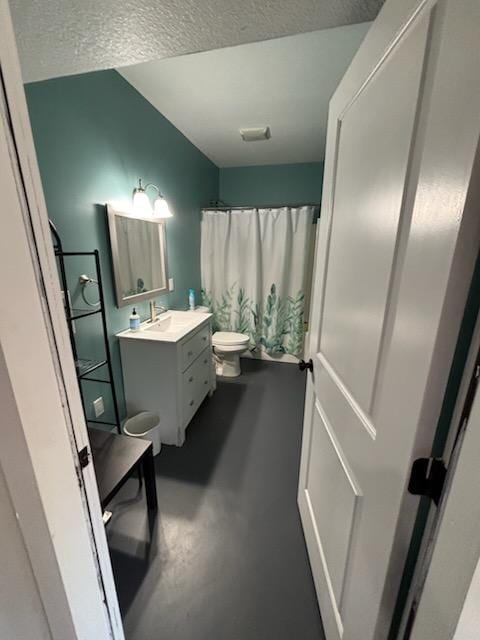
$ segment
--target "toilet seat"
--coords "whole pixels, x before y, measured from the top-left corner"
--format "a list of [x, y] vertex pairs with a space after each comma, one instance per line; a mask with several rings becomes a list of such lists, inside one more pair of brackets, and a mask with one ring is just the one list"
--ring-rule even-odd
[[249, 336], [240, 333], [232, 332], [226, 332], [220, 331], [213, 334], [212, 339], [212, 344], [222, 349], [229, 350], [229, 348], [236, 349], [234, 348], [242, 347], [246, 346], [249, 342]]

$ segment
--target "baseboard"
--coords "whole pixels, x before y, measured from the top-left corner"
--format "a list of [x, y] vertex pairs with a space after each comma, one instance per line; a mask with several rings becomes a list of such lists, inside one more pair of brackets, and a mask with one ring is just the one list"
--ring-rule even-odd
[[284, 354], [270, 355], [263, 351], [259, 350], [251, 352], [249, 350], [240, 356], [243, 358], [255, 359], [273, 362], [280, 362], [287, 363], [296, 364], [300, 361], [297, 357], [290, 354]]

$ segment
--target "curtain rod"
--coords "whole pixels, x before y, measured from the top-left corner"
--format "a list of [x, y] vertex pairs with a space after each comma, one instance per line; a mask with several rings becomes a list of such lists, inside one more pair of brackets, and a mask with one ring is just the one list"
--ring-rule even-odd
[[214, 207], [216, 206], [208, 207], [203, 207], [202, 211], [212, 210], [217, 211], [242, 210], [255, 209], [275, 209], [288, 207], [293, 208], [297, 208], [309, 206], [314, 207], [320, 207], [320, 203], [306, 203], [282, 204], [263, 206], [251, 206], [253, 205], [245, 206], [228, 206]]

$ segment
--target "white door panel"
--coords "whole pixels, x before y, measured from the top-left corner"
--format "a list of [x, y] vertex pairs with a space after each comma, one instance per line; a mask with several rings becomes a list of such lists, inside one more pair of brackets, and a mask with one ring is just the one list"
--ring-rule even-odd
[[334, 203], [329, 251], [328, 272], [326, 277], [320, 350], [365, 413], [370, 412], [385, 315], [388, 311], [388, 297], [395, 254], [408, 160], [418, 101], [422, 68], [427, 36], [428, 19], [423, 17], [398, 44], [377, 69], [339, 117]]
[[306, 483], [306, 488], [310, 498], [313, 515], [322, 544], [335, 600], [340, 604], [343, 587], [355, 511], [360, 493], [356, 482], [347, 460], [336, 439], [332, 429], [322, 411], [321, 407], [317, 402], [313, 415], [311, 454]]
[[[409, 2], [409, 10], [397, 0], [386, 3], [337, 91], [330, 107], [323, 201], [313, 285], [310, 352], [315, 368], [308, 380], [299, 489], [299, 505], [327, 640], [377, 640], [386, 639], [418, 500], [406, 492], [412, 460], [420, 455], [428, 456], [449, 367], [435, 371], [439, 352], [447, 364], [451, 358], [458, 329], [458, 302], [468, 289], [462, 282], [462, 295], [451, 296], [451, 280], [473, 261], [473, 249], [461, 251], [459, 241], [468, 225], [478, 233], [478, 224], [464, 221], [461, 199], [452, 200], [458, 210], [454, 221], [451, 207], [434, 204], [440, 187], [421, 178], [429, 173], [437, 159], [426, 160], [430, 138], [435, 145], [451, 123], [447, 117], [433, 136], [428, 124], [437, 114], [432, 99], [437, 86], [445, 88], [436, 59], [443, 47], [458, 52], [459, 42], [448, 41], [452, 0]], [[473, 144], [464, 149], [464, 165], [471, 168], [479, 122], [475, 122]], [[475, 14], [472, 4], [466, 3], [461, 19]], [[464, 174], [462, 192], [465, 199], [470, 175]], [[384, 47], [378, 46], [384, 34]]]

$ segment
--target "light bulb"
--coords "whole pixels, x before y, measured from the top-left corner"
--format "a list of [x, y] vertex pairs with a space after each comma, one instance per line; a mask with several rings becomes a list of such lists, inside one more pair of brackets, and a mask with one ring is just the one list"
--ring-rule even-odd
[[159, 195], [154, 202], [154, 217], [163, 219], [173, 217], [173, 215], [169, 207], [168, 203], [163, 196]]
[[139, 217], [151, 217], [153, 212], [150, 201], [145, 191], [141, 187], [134, 190], [133, 201], [133, 212], [134, 216]]

